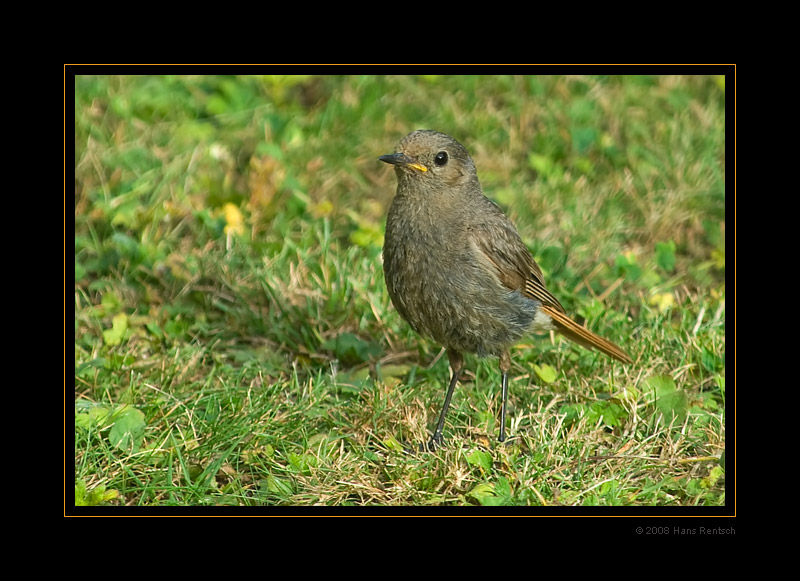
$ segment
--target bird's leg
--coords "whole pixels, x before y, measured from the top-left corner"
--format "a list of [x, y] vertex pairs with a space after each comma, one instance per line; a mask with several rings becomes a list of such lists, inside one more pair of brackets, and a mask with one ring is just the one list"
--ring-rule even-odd
[[507, 403], [508, 385], [508, 373], [511, 365], [509, 351], [504, 351], [499, 358], [499, 366], [502, 373], [502, 382], [501, 387], [502, 399], [501, 414], [499, 442], [504, 442], [505, 438], [506, 416]]
[[463, 357], [460, 352], [448, 349], [447, 353], [452, 371], [452, 377], [448, 388], [443, 406], [437, 425], [436, 429], [428, 445], [428, 449], [432, 450], [442, 443], [442, 435], [445, 419], [455, 387], [459, 376], [463, 367]]

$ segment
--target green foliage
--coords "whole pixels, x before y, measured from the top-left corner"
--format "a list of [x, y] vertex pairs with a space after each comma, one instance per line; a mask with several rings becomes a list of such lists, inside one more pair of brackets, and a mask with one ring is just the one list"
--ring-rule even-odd
[[604, 401], [602, 400], [587, 404], [570, 404], [562, 406], [560, 410], [565, 416], [566, 420], [569, 425], [575, 424], [580, 420], [585, 420], [588, 425], [602, 425], [611, 428], [621, 426], [628, 417], [628, 413], [625, 409], [619, 402], [608, 400]]
[[675, 253], [676, 249], [676, 245], [674, 241], [670, 241], [665, 243], [657, 243], [655, 247], [656, 255], [656, 262], [661, 269], [669, 273], [675, 271], [676, 257]]
[[491, 470], [493, 460], [491, 454], [485, 451], [479, 450], [475, 450], [466, 456], [466, 459], [469, 465], [479, 467], [482, 471], [487, 472]]
[[671, 377], [665, 376], [651, 376], [645, 382], [645, 387], [653, 392], [657, 411], [663, 418], [665, 422], [669, 423], [673, 421], [679, 425], [683, 423], [686, 417], [688, 410], [688, 399], [685, 393], [677, 389], [674, 381]]
[[143, 439], [146, 425], [143, 412], [135, 408], [126, 407], [117, 414], [114, 420], [108, 435], [109, 441], [112, 445], [123, 450], [129, 449], [134, 452], [138, 451]]
[[557, 371], [550, 365], [545, 364], [543, 365], [534, 365], [533, 368], [536, 374], [543, 382], [548, 384], [553, 383], [556, 379], [557, 375]]
[[111, 346], [120, 344], [128, 328], [128, 317], [123, 313], [119, 313], [112, 318], [112, 328], [108, 330], [103, 331], [103, 337], [105, 344]]
[[137, 452], [143, 440], [146, 426], [145, 414], [138, 409], [127, 405], [115, 406], [109, 406], [84, 402], [76, 402], [75, 423], [76, 428], [88, 433], [94, 433], [107, 432], [108, 441], [113, 447], [123, 451]]
[[[724, 504], [725, 388], [725, 76], [265, 75], [80, 76], [75, 79], [75, 506], [107, 505], [717, 505]], [[433, 429], [448, 379], [447, 356], [436, 359], [439, 347], [417, 337], [390, 305], [380, 267], [385, 215], [395, 188], [394, 173], [376, 160], [409, 131], [423, 127], [443, 130], [457, 137], [473, 153], [485, 191], [508, 209], [557, 298], [587, 327], [625, 346], [636, 362], [628, 367], [557, 339], [527, 336], [512, 355], [508, 446], [493, 446], [499, 410], [497, 362], [469, 357], [445, 427], [446, 445], [433, 453], [409, 454]]]
[[505, 506], [513, 503], [512, 493], [509, 481], [503, 477], [499, 477], [496, 482], [490, 483], [482, 483], [475, 486], [467, 495], [484, 506]]
[[106, 504], [118, 498], [120, 493], [115, 490], [107, 490], [104, 484], [100, 484], [90, 491], [87, 490], [87, 485], [83, 480], [79, 480], [75, 486], [75, 506], [94, 506]]

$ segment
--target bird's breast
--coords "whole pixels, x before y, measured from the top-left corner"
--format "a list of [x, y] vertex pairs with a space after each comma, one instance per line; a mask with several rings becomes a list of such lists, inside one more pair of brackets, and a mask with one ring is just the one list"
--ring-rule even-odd
[[416, 208], [408, 210], [394, 203], [387, 219], [383, 258], [385, 281], [394, 306], [416, 331], [433, 339], [448, 348], [485, 355], [496, 355], [520, 339], [534, 324], [539, 303], [503, 286], [498, 277], [475, 256], [471, 243], [458, 223], [445, 216], [437, 220]]

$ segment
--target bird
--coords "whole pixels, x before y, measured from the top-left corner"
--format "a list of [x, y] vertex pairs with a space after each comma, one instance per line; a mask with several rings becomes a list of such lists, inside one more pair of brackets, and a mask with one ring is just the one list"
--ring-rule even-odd
[[382, 257], [385, 283], [393, 306], [416, 333], [433, 340], [446, 349], [452, 373], [439, 418], [427, 448], [431, 451], [442, 444], [445, 420], [454, 390], [464, 366], [464, 353], [498, 357], [501, 374], [501, 418], [498, 442], [505, 442], [508, 376], [511, 365], [510, 348], [528, 333], [554, 330], [584, 347], [597, 350], [622, 363], [631, 364], [633, 360], [622, 348], [573, 321], [560, 303], [546, 287], [542, 271], [525, 245], [514, 225], [498, 205], [484, 195], [473, 160], [464, 146], [451, 136], [438, 131], [425, 129], [413, 131], [400, 140], [393, 153], [379, 156], [379, 160], [395, 167], [397, 189], [387, 215]]

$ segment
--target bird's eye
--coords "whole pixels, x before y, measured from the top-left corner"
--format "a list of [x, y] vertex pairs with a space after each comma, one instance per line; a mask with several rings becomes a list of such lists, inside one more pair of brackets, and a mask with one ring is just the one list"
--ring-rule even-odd
[[448, 160], [448, 155], [445, 151], [441, 151], [436, 154], [434, 159], [434, 163], [438, 166], [443, 166], [447, 164]]

